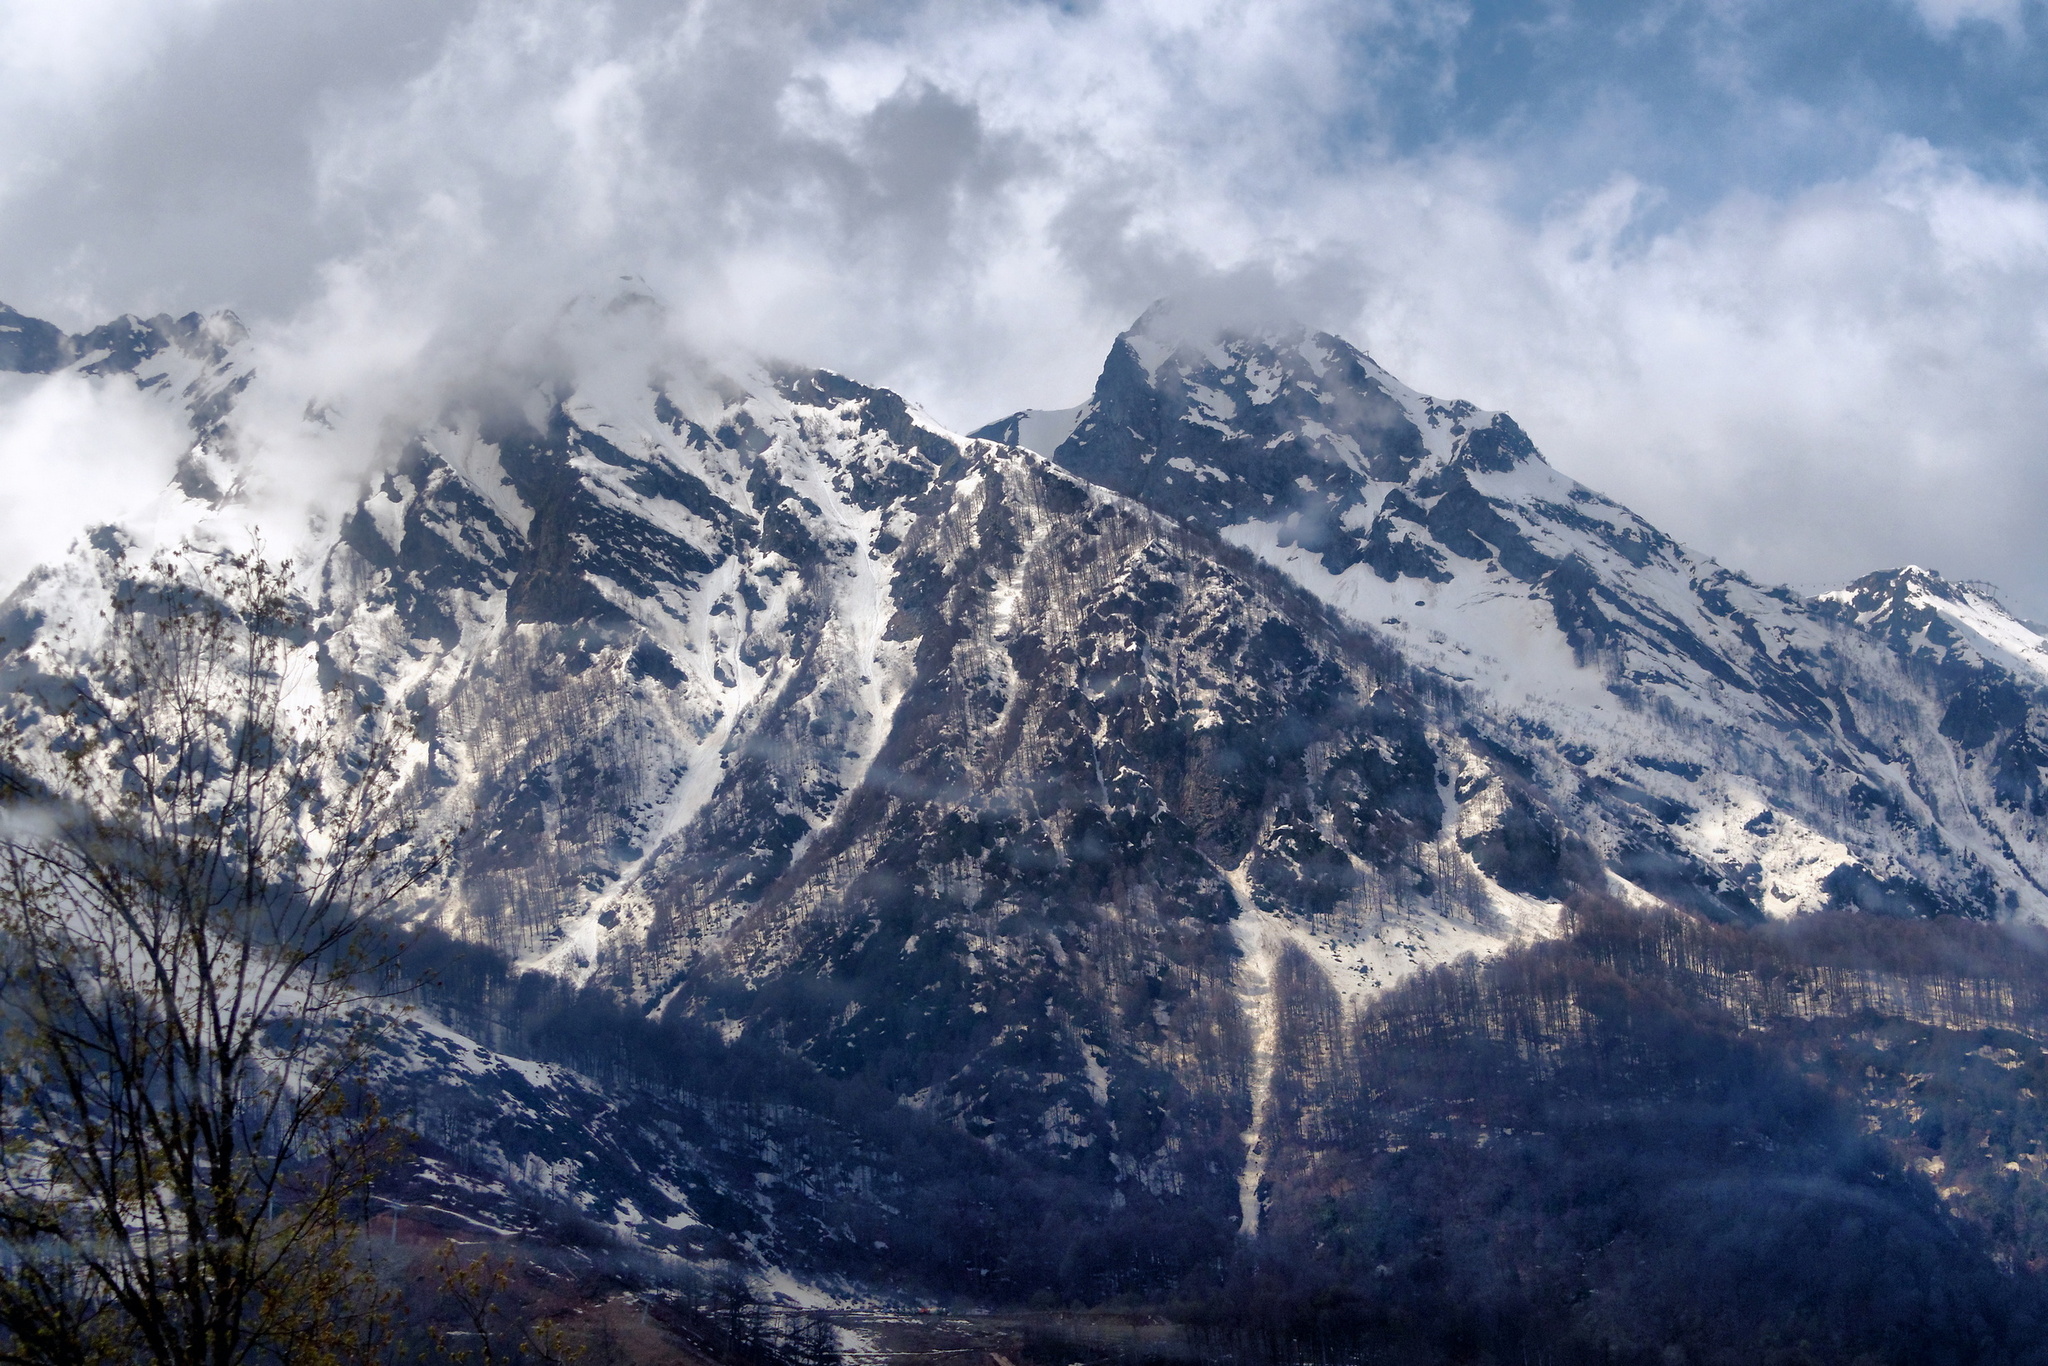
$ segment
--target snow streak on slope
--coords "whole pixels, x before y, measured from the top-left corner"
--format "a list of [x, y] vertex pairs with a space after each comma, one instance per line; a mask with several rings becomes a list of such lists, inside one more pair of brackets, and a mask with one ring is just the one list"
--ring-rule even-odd
[[[849, 1260], [917, 1206], [911, 1149], [971, 1148], [955, 1169], [1046, 1195], [1045, 1220], [1134, 1246], [1170, 1220], [1191, 1266], [1257, 1231], [1268, 1158], [1343, 1086], [1346, 1040], [1377, 993], [1417, 970], [1555, 932], [1567, 897], [1602, 890], [1740, 919], [1835, 903], [1888, 911], [2039, 912], [2042, 736], [2026, 632], [1981, 595], [1917, 575], [1816, 604], [1725, 571], [1548, 467], [1510, 418], [1413, 392], [1339, 339], [1281, 326], [1229, 338], [1190, 336], [1165, 310], [1120, 339], [1091, 402], [1067, 414], [1020, 414], [971, 439], [938, 430], [897, 396], [832, 375], [610, 351], [575, 375], [505, 402], [452, 394], [433, 424], [404, 434], [343, 516], [306, 531], [307, 675], [332, 697], [403, 710], [417, 732], [403, 798], [432, 831], [463, 833], [415, 916], [503, 954], [503, 996], [535, 968], [626, 1002], [620, 1040], [654, 1015], [685, 1038], [859, 1109], [882, 1097], [877, 1145], [909, 1124], [919, 1143], [847, 1160], [842, 1189], [801, 1191], [802, 1158], [730, 1180], [697, 1179], [745, 1126], [668, 1109], [668, 1092], [464, 1062], [424, 1042], [400, 1066], [487, 1079], [509, 1121], [490, 1162], [602, 1223], [667, 1248], [698, 1211], [726, 1208], [733, 1256], [809, 1247]], [[63, 621], [86, 622], [155, 544], [247, 545], [232, 405], [196, 442], [221, 477], [168, 489], [146, 525], [103, 529], [8, 603], [16, 666], [59, 688]], [[164, 402], [233, 393], [230, 344]], [[494, 1121], [441, 1089], [449, 1152]], [[578, 1156], [597, 1131], [642, 1145], [591, 1165]]]
[[1240, 1231], [1247, 1237], [1257, 1237], [1260, 1215], [1260, 1186], [1270, 1157], [1270, 1142], [1265, 1130], [1272, 1101], [1278, 1026], [1275, 979], [1283, 941], [1254, 906], [1241, 867], [1226, 874], [1239, 903], [1239, 915], [1231, 923], [1243, 959], [1236, 990], [1252, 1034], [1252, 1057], [1250, 1071], [1250, 1122], [1243, 1135], [1246, 1153], [1239, 1178]]

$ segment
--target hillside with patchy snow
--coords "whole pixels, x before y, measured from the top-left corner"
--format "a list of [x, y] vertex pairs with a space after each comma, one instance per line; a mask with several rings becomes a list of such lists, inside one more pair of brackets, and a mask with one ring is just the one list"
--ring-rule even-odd
[[[537, 1228], [562, 1210], [652, 1248], [836, 1276], [938, 1268], [976, 1288], [1169, 1288], [1265, 1227], [1275, 1189], [1300, 1189], [1348, 1122], [1360, 1021], [1422, 970], [1549, 939], [1587, 897], [1670, 905], [1738, 926], [1823, 908], [2033, 920], [2047, 914], [2041, 636], [1979, 591], [1907, 569], [1814, 601], [1723, 569], [1550, 467], [1509, 417], [1415, 393], [1340, 339], [1295, 328], [1187, 337], [1162, 307], [1115, 343], [1093, 397], [1074, 411], [1017, 414], [968, 437], [940, 429], [898, 395], [830, 374], [605, 349], [569, 376], [512, 396], [450, 392], [435, 421], [403, 432], [341, 509], [292, 531], [310, 630], [297, 655], [308, 689], [404, 714], [413, 734], [402, 799], [455, 852], [410, 909], [415, 930], [470, 964], [384, 1062], [424, 1135], [410, 1198], [501, 1227]], [[238, 423], [252, 352], [232, 318], [125, 320], [80, 336], [2, 313], [0, 366], [140, 389], [183, 415], [192, 447], [145, 514], [93, 530], [0, 606], [12, 706], [60, 705], [95, 612], [133, 587], [158, 549], [240, 549], [258, 534], [244, 486], [265, 451]]]
[[[1280, 1055], [1293, 955], [1355, 1003], [1424, 966], [1553, 932], [1562, 897], [1605, 876], [1483, 717], [1250, 556], [1013, 447], [939, 431], [894, 395], [821, 372], [712, 373], [638, 363], [517, 406], [450, 403], [440, 424], [409, 435], [352, 506], [298, 548], [313, 629], [301, 662], [326, 693], [403, 711], [414, 734], [403, 796], [427, 834], [456, 834], [455, 854], [415, 906], [421, 925], [736, 1041], [769, 1038], [830, 1078], [874, 1088], [1066, 1183], [1111, 1226], [1190, 1220], [1190, 1247], [1221, 1247], [1256, 1220], [1262, 1095], [1275, 1075], [1312, 1078], [1313, 1060]], [[63, 629], [124, 592], [166, 538], [203, 547], [248, 545], [233, 418], [194, 413], [190, 466], [223, 474], [170, 487], [145, 519], [97, 530], [7, 600], [18, 694], [56, 698], [81, 639]], [[173, 389], [153, 369], [187, 353], [156, 323], [155, 350], [103, 379]], [[81, 341], [65, 340], [73, 366], [95, 363]]]
[[[1067, 469], [1242, 545], [1421, 666], [1463, 687], [1506, 734], [1533, 777], [1636, 891], [1721, 916], [1781, 915], [1838, 904], [1901, 912], [2039, 918], [2048, 913], [2048, 851], [2042, 837], [2043, 638], [1982, 593], [1916, 570], [1872, 578], [1818, 601], [1763, 586], [1691, 552], [1623, 508], [1553, 469], [1509, 417], [1415, 393], [1340, 339], [1285, 327], [1221, 338], [1180, 336], [1172, 309], [1159, 307], [1117, 341], [1092, 397], [1048, 454]], [[1035, 431], [1026, 413], [997, 425]]]

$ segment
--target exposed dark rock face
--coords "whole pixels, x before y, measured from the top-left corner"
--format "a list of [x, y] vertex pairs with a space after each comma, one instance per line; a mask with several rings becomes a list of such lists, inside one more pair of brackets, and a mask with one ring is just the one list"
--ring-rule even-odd
[[[1414, 393], [1338, 338], [1282, 327], [1218, 336], [1184, 334], [1171, 307], [1160, 306], [1119, 339], [1055, 459], [1064, 467], [1252, 550], [1354, 621], [1379, 628], [1409, 658], [1471, 688], [1489, 711], [1514, 717], [1528, 775], [1625, 880], [1717, 919], [1872, 902], [1871, 887], [1895, 887], [1883, 903], [1971, 915], [2048, 914], [2048, 864], [2040, 843], [2048, 727], [2038, 699], [2048, 668], [2039, 637], [1986, 599], [1914, 571], [1862, 580], [1836, 602], [1765, 589], [1689, 552], [1628, 512], [1552, 470], [1510, 418]], [[1976, 620], [2027, 658], [1969, 647]], [[1648, 750], [1659, 756], [1646, 774], [1631, 758]]]
[[[1755, 586], [1552, 470], [1510, 418], [1414, 393], [1338, 338], [1286, 329], [1219, 338], [1175, 336], [1169, 309], [1120, 338], [1079, 413], [1016, 414], [967, 439], [932, 427], [898, 396], [827, 372], [684, 373], [556, 390], [521, 414], [463, 409], [412, 435], [333, 526], [306, 578], [309, 664], [331, 692], [408, 712], [417, 737], [403, 797], [457, 852], [415, 907], [423, 938], [478, 957], [437, 998], [446, 1023], [394, 1046], [388, 1075], [423, 1118], [422, 1184], [540, 1213], [539, 1169], [571, 1212], [663, 1249], [1001, 1297], [1159, 1295], [1213, 1284], [1253, 1236], [1312, 1242], [1320, 1170], [1393, 1171], [1359, 1144], [1434, 1121], [1386, 1116], [1385, 998], [1418, 971], [1554, 937], [1565, 903], [1668, 903], [1737, 936], [1792, 912], [1845, 907], [1883, 918], [2046, 914], [2040, 639], [1979, 594], [1924, 576], [1874, 576], [1821, 603]], [[1, 314], [0, 363], [176, 392], [198, 439], [179, 486], [207, 517], [236, 519], [235, 402], [249, 371], [231, 319], [127, 319], [76, 338]], [[62, 695], [68, 620], [127, 585], [147, 553], [139, 532], [103, 528], [5, 604], [9, 677], [24, 713]], [[460, 1033], [561, 1064], [538, 1073], [477, 1050]], [[1713, 1039], [1706, 1051], [1740, 1072], [1746, 1046]], [[1053, 433], [1052, 459], [1007, 443]]]
[[[891, 632], [915, 640], [914, 671], [868, 773], [792, 863], [758, 861], [779, 837], [779, 818], [743, 774], [714, 797], [706, 819], [643, 879], [658, 918], [645, 946], [619, 945], [612, 961], [637, 984], [652, 964], [677, 963], [682, 977], [660, 979], [670, 1007], [780, 1039], [832, 1075], [879, 1084], [1008, 1152], [1034, 1154], [1123, 1192], [1138, 1223], [1159, 1218], [1158, 1200], [1201, 1215], [1213, 1241], [1235, 1227], [1252, 1040], [1233, 982], [1241, 950], [1231, 930], [1244, 896], [1284, 924], [1374, 946], [1426, 906], [1483, 930], [1499, 922], [1476, 889], [1483, 877], [1447, 839], [1439, 775], [1455, 773], [1468, 799], [1505, 780], [1487, 758], [1435, 723], [1450, 701], [1416, 694], [1384, 648], [1338, 623], [1309, 598], [1240, 565], [1207, 538], [1176, 530], [1013, 453], [980, 452], [968, 487], [909, 531], [898, 563]], [[1590, 857], [1572, 864], [1554, 826], [1551, 847], [1517, 849], [1531, 879], [1598, 876]], [[1450, 864], [1472, 885], [1460, 901], [1436, 884]], [[1504, 846], [1510, 837], [1474, 820], [1466, 839]]]
[[5, 305], [0, 305], [0, 370], [18, 373], [37, 374], [49, 373], [65, 364], [68, 359], [67, 339], [59, 328], [43, 320], [28, 317]]

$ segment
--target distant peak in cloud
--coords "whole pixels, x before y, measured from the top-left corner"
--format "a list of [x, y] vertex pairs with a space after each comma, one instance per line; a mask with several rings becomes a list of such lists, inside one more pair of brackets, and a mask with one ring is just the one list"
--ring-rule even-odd
[[1297, 264], [1288, 272], [1260, 262], [1222, 270], [1182, 271], [1171, 289], [1146, 309], [1129, 331], [1163, 343], [1203, 345], [1225, 337], [1293, 338], [1316, 328], [1329, 328], [1355, 317], [1364, 300], [1356, 279], [1359, 262], [1355, 253], [1347, 250], [1340, 259], [1320, 258]]
[[1307, 329], [1302, 321], [1283, 307], [1257, 308], [1218, 307], [1213, 299], [1176, 295], [1155, 302], [1135, 322], [1126, 334], [1166, 345], [1200, 347], [1223, 339], [1254, 338], [1284, 341], [1300, 337]]
[[1153, 303], [1122, 335], [1146, 355], [1148, 369], [1154, 369], [1168, 356], [1185, 352], [1214, 353], [1220, 344], [1249, 340], [1280, 348], [1298, 345], [1314, 330], [1336, 330], [1340, 320], [1330, 317], [1333, 301], [1342, 315], [1356, 315], [1360, 302], [1342, 287], [1330, 287], [1322, 279], [1283, 281], [1266, 269], [1244, 269], [1196, 277]]
[[1303, 324], [1282, 312], [1269, 316], [1217, 311], [1176, 298], [1155, 302], [1119, 339], [1138, 356], [1147, 374], [1156, 376], [1169, 359], [1180, 359], [1184, 369], [1188, 364], [1230, 365], [1227, 349], [1233, 343], [1251, 341], [1281, 348], [1299, 343], [1308, 332]]

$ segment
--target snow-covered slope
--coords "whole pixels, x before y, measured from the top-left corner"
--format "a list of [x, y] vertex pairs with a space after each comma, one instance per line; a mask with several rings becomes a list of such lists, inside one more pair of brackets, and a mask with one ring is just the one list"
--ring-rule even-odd
[[[1568, 808], [1620, 877], [1649, 893], [1724, 915], [1780, 914], [1845, 902], [1871, 909], [2048, 915], [2037, 769], [2024, 754], [1990, 766], [1983, 757], [2039, 724], [2029, 702], [1967, 732], [1946, 721], [1952, 699], [1900, 653], [1905, 618], [1895, 609], [1879, 624], [1872, 580], [1857, 585], [1855, 612], [1762, 586], [1695, 553], [1549, 466], [1510, 417], [1414, 392], [1339, 338], [1287, 326], [1220, 338], [1184, 334], [1171, 307], [1160, 306], [1116, 342], [1094, 394], [1055, 456], [1062, 466], [1243, 545], [1355, 621], [1383, 632], [1410, 658], [1462, 685], [1510, 732], [1542, 788]], [[1982, 656], [2038, 680], [2038, 638], [1977, 593], [1932, 589], [1922, 575], [1914, 598]]]
[[[1722, 569], [1549, 467], [1510, 418], [1412, 392], [1339, 338], [1283, 327], [1223, 338], [1189, 334], [1162, 308], [1116, 342], [1092, 400], [1069, 413], [1020, 413], [969, 438], [937, 428], [897, 395], [837, 376], [595, 346], [579, 368], [509, 400], [451, 392], [434, 423], [403, 433], [351, 504], [298, 538], [312, 630], [305, 668], [329, 692], [408, 713], [416, 734], [403, 795], [428, 832], [458, 833], [455, 855], [412, 910], [419, 924], [505, 958], [485, 1005], [512, 1011], [537, 969], [627, 1013], [568, 1045], [590, 1072], [527, 1072], [454, 1036], [411, 1036], [393, 1067], [418, 1078], [440, 1149], [488, 1151], [492, 1176], [668, 1247], [698, 1217], [737, 1255], [851, 1267], [857, 1250], [917, 1237], [920, 1188], [981, 1212], [1008, 1262], [975, 1265], [952, 1243], [931, 1262], [1024, 1285], [1083, 1242], [1148, 1286], [1215, 1262], [1262, 1220], [1276, 1114], [1315, 1114], [1340, 1079], [1348, 1019], [1417, 968], [1551, 933], [1572, 894], [1610, 890], [1740, 920], [1839, 903], [1892, 912], [2044, 913], [2038, 639], [1980, 595], [1911, 575], [1815, 603]], [[237, 425], [249, 354], [232, 319], [127, 320], [79, 337], [0, 313], [0, 364], [138, 385], [187, 414], [194, 454], [148, 518], [95, 531], [0, 607], [14, 705], [61, 695], [85, 623], [166, 543], [248, 545], [243, 479], [263, 451]], [[701, 1082], [761, 1097], [742, 1118], [633, 1070], [662, 1047], [619, 1021], [688, 1038]], [[823, 1159], [745, 1167], [733, 1154], [756, 1140], [853, 1150], [825, 1188], [796, 1179]], [[508, 1099], [463, 1105], [461, 1075]]]
[[[509, 405], [450, 398], [438, 423], [408, 434], [349, 511], [304, 537], [310, 671], [328, 690], [408, 712], [416, 735], [404, 795], [428, 832], [460, 832], [456, 855], [414, 909], [422, 923], [736, 1043], [762, 1038], [835, 1084], [874, 1089], [1070, 1191], [1042, 1215], [1135, 1229], [1180, 1220], [1191, 1232], [1166, 1260], [1213, 1254], [1256, 1217], [1265, 1087], [1315, 1087], [1328, 1058], [1286, 1027], [1307, 991], [1354, 1004], [1419, 967], [1550, 932], [1570, 890], [1601, 883], [1598, 865], [1507, 753], [1507, 734], [1411, 672], [1399, 655], [1237, 549], [1060, 471], [1027, 450], [940, 431], [893, 394], [824, 373], [707, 366], [608, 351], [604, 362]], [[60, 691], [79, 640], [55, 628], [113, 597], [166, 535], [204, 546], [247, 544], [231, 405], [198, 441], [224, 477], [163, 494], [173, 514], [95, 532], [7, 601], [20, 696]]]

